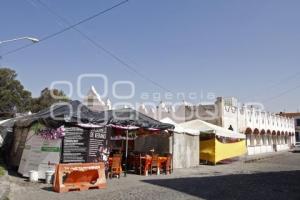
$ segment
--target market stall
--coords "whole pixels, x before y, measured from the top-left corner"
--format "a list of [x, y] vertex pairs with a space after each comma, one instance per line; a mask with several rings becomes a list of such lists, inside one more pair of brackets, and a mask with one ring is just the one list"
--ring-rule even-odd
[[225, 129], [221, 127], [205, 122], [201, 120], [191, 120], [193, 121], [185, 122], [180, 124], [181, 127], [190, 129], [195, 133], [200, 132], [200, 160], [208, 161], [213, 164], [215, 164], [223, 160], [240, 156], [245, 154], [246, 150], [245, 135], [240, 133]]
[[199, 165], [199, 151], [197, 150], [199, 147], [199, 137], [200, 133], [190, 129], [181, 127], [181, 126], [173, 121], [169, 118], [165, 118], [161, 120], [161, 122], [166, 123], [173, 124], [175, 127], [172, 136], [169, 141], [169, 143], [165, 145], [168, 149], [169, 152], [173, 154], [173, 167], [174, 169], [179, 168], [188, 168], [195, 167]]
[[97, 155], [107, 148], [108, 142], [108, 133], [103, 119], [98, 117], [98, 113], [91, 111], [78, 101], [72, 101], [66, 103], [60, 104], [44, 110], [36, 114], [19, 119], [14, 123], [13, 134], [13, 138], [9, 153], [9, 162], [10, 166], [18, 168], [18, 172], [27, 178], [31, 170], [37, 171], [39, 178], [44, 179], [46, 171], [53, 171], [57, 163], [86, 163], [99, 161], [102, 155]]
[[[59, 163], [90, 163], [104, 161], [107, 163], [111, 145], [110, 140], [114, 141], [121, 140], [124, 145], [121, 150], [125, 159], [125, 173], [127, 168], [129, 150], [132, 151], [134, 146], [129, 143], [140, 135], [146, 133], [162, 132], [173, 128], [173, 125], [165, 124], [155, 120], [132, 109], [125, 109], [96, 112], [91, 111], [85, 106], [78, 101], [73, 101], [56, 105], [35, 114], [19, 119], [14, 124], [12, 138], [12, 142], [8, 151], [10, 166], [18, 168], [19, 173], [24, 176], [28, 176], [30, 171], [34, 170], [39, 172], [39, 178], [45, 178], [45, 171], [54, 170], [54, 166]], [[121, 134], [111, 136], [112, 130], [121, 130]]]
[[[120, 153], [122, 154], [125, 173], [125, 175], [129, 166], [133, 167], [135, 164], [135, 155], [141, 153], [149, 153], [155, 143], [151, 143], [149, 148], [143, 144], [143, 139], [149, 135], [165, 135], [169, 136], [168, 130], [172, 130], [174, 127], [172, 124], [162, 123], [135, 110], [130, 108], [125, 108], [127, 109], [123, 109], [104, 111], [100, 113], [103, 117], [108, 120], [107, 126], [111, 128], [111, 133], [110, 144], [111, 148], [120, 149]], [[156, 149], [156, 153], [169, 153], [167, 152], [159, 151], [159, 148]], [[165, 147], [163, 145], [158, 147], [163, 148]]]

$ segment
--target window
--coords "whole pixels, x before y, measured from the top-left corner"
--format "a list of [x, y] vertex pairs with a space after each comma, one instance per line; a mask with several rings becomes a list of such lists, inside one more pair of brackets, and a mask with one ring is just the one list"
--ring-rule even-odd
[[299, 132], [296, 132], [295, 135], [296, 139], [295, 137], [296, 141], [296, 142], [300, 142], [300, 136]]
[[88, 107], [89, 106], [93, 106], [94, 105], [94, 101], [93, 97], [89, 97], [87, 100]]
[[296, 119], [296, 126], [300, 126], [300, 119]]

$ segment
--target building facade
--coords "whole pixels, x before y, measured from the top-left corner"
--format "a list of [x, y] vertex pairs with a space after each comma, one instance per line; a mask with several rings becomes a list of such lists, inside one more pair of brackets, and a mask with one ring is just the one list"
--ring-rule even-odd
[[300, 142], [300, 112], [295, 112], [297, 113], [280, 113], [281, 116], [289, 117], [290, 118], [294, 118], [295, 130], [295, 140], [296, 142]]
[[274, 152], [283, 150], [287, 150], [296, 142], [295, 133], [295, 127], [294, 118], [264, 111], [256, 106], [239, 106], [235, 98], [225, 98], [219, 97], [215, 103], [211, 105], [199, 105], [186, 107], [186, 112], [185, 114], [187, 122], [189, 120], [198, 118], [213, 124], [235, 131], [246, 134], [246, 140], [248, 155], [252, 155], [270, 152]]
[[103, 100], [97, 92], [94, 86], [91, 86], [91, 87], [87, 94], [83, 100], [83, 102], [90, 110], [94, 111], [98, 111], [98, 112], [106, 110], [111, 110], [112, 108], [111, 103], [109, 99], [106, 99], [106, 101]]
[[[200, 119], [209, 123], [217, 125], [237, 132], [246, 134], [246, 140], [248, 155], [252, 155], [270, 152], [274, 152], [288, 149], [296, 143], [296, 137], [299, 142], [300, 136], [300, 114], [299, 112], [295, 122], [294, 117], [297, 115], [282, 115], [268, 112], [257, 106], [249, 105], [239, 105], [236, 98], [228, 98], [218, 97], [215, 103], [203, 105], [193, 105], [183, 102], [175, 107], [171, 105], [161, 102], [155, 107], [148, 107], [142, 104], [136, 109], [140, 112], [157, 120], [161, 120], [167, 117], [178, 123], [184, 122], [196, 119]], [[93, 87], [92, 87], [85, 100], [86, 105], [93, 110], [98, 111], [111, 109], [112, 107], [110, 102], [104, 102], [97, 93]], [[295, 124], [297, 129], [295, 135]]]

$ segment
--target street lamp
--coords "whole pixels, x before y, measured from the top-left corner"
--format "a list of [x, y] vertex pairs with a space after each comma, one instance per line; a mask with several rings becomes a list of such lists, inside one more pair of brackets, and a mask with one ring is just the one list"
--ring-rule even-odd
[[35, 43], [39, 42], [39, 39], [32, 37], [19, 37], [21, 38], [17, 38], [8, 40], [0, 41], [0, 45], [4, 43], [11, 42], [19, 40], [25, 40], [23, 39], [28, 40], [32, 42]]

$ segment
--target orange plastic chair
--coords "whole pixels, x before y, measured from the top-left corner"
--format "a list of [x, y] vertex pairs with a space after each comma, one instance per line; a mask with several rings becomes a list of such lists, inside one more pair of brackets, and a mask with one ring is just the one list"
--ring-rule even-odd
[[120, 178], [122, 171], [121, 161], [121, 157], [119, 156], [113, 156], [112, 160], [112, 164], [111, 168], [109, 172], [109, 177], [111, 178], [115, 176], [118, 176], [116, 177]]
[[163, 167], [164, 172], [167, 174], [171, 174], [172, 172], [172, 156], [170, 153], [167, 157], [167, 159]]
[[150, 170], [151, 170], [150, 173], [152, 175], [154, 168], [156, 170], [156, 174], [158, 174], [159, 166], [160, 168], [159, 163], [159, 156], [155, 154], [151, 156], [153, 157], [152, 158]]

